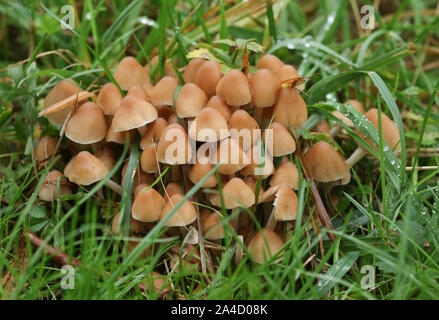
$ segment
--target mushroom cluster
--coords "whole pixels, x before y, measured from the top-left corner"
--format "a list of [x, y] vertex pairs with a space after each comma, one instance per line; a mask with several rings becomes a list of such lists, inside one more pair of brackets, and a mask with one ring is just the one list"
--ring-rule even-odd
[[[299, 74], [293, 66], [284, 63], [277, 57], [267, 54], [260, 58], [253, 72], [244, 72], [237, 69], [224, 72], [220, 63], [199, 58], [191, 59], [180, 76], [166, 63], [164, 76], [152, 84], [149, 71], [158, 61], [157, 57], [144, 67], [134, 57], [125, 57], [118, 64], [113, 74], [116, 83], [109, 82], [101, 87], [96, 97], [84, 91], [71, 79], [63, 80], [53, 87], [45, 99], [43, 113], [52, 124], [61, 126], [73, 153], [63, 171], [52, 171], [46, 176], [39, 197], [45, 201], [53, 201], [57, 196], [72, 193], [73, 184], [87, 186], [102, 180], [112, 169], [121, 153], [121, 146], [139, 134], [141, 154], [138, 167], [131, 173], [134, 178], [130, 231], [133, 235], [146, 234], [153, 224], [167, 218], [166, 225], [171, 233], [185, 238], [191, 231], [194, 245], [202, 237], [212, 246], [219, 245], [218, 241], [235, 232], [244, 239], [255, 262], [262, 263], [281, 253], [285, 238], [280, 225], [296, 220], [298, 203], [296, 192], [299, 186], [299, 171], [292, 159], [296, 150], [295, 129], [300, 128], [308, 119], [307, 107], [300, 93], [303, 85], [296, 87], [288, 85], [289, 80], [299, 78]], [[350, 179], [350, 167], [366, 153], [362, 148], [348, 161], [329, 143], [320, 140], [305, 151], [303, 161], [310, 174], [317, 182], [347, 184]], [[43, 164], [56, 154], [58, 142], [55, 138], [46, 136], [41, 139], [35, 150], [36, 161]], [[218, 164], [217, 173], [209, 176], [195, 197], [187, 200], [174, 212], [173, 208], [184, 199], [184, 195], [195, 184], [199, 183]], [[126, 161], [118, 179], [106, 181], [106, 186], [117, 193], [121, 193], [127, 167]], [[397, 145], [398, 139], [384, 131], [384, 138], [391, 148]], [[262, 229], [257, 229], [250, 217], [255, 212], [262, 222]], [[178, 249], [196, 256], [200, 253], [194, 247]], [[365, 113], [375, 126], [376, 113], [373, 109]], [[159, 183], [154, 183], [166, 167], [170, 168], [170, 175], [164, 175]], [[364, 113], [361, 103], [347, 101], [353, 107]], [[382, 122], [395, 130], [390, 119], [383, 115]], [[115, 214], [112, 229], [116, 232], [119, 214]], [[333, 128], [333, 134], [340, 132], [342, 128]], [[189, 264], [199, 260], [192, 257]], [[349, 126], [348, 119], [341, 119]]]

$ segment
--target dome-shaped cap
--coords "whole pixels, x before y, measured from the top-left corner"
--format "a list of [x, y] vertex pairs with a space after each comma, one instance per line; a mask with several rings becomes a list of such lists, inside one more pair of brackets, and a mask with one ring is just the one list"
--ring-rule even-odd
[[143, 90], [144, 86], [135, 85], [130, 87], [126, 95], [127, 96], [133, 96], [141, 100], [148, 101], [149, 97], [145, 90], [144, 89]]
[[75, 142], [81, 144], [90, 144], [95, 143], [105, 138], [107, 131], [107, 127], [103, 111], [98, 107], [96, 103], [91, 102], [87, 102], [78, 109], [71, 117], [67, 124], [65, 132], [66, 137]]
[[[196, 162], [192, 167], [189, 173], [189, 179], [195, 184], [199, 182], [206, 175], [213, 169], [213, 165], [209, 163], [204, 163]], [[206, 181], [202, 186], [202, 187], [207, 188], [214, 188], [217, 184], [217, 178], [215, 174], [212, 174]]]
[[264, 138], [265, 143], [269, 143], [267, 139], [271, 139], [270, 135], [272, 135], [272, 148], [268, 145], [269, 151], [274, 157], [284, 156], [295, 152], [296, 148], [295, 140], [288, 131], [283, 125], [277, 122], [273, 122], [270, 127], [271, 131], [266, 129], [263, 139]]
[[190, 60], [184, 71], [183, 76], [185, 83], [191, 83], [195, 82], [195, 75], [200, 66], [205, 62], [205, 60], [200, 58], [195, 58], [191, 60]]
[[96, 103], [103, 111], [105, 115], [114, 115], [119, 106], [122, 99], [123, 98], [121, 93], [117, 87], [114, 83], [109, 82], [104, 85], [100, 91], [97, 98]]
[[285, 183], [281, 183], [278, 192], [276, 193], [276, 197], [273, 204], [274, 208], [274, 213], [276, 221], [286, 221], [295, 220], [297, 216], [297, 210], [298, 200], [296, 195], [293, 189]]
[[282, 88], [279, 92], [279, 97], [277, 101], [273, 110], [273, 117], [274, 121], [278, 122], [288, 128], [290, 127], [297, 128], [301, 127], [308, 119], [307, 107], [303, 99], [299, 93], [295, 88]]
[[[340, 111], [337, 110], [332, 113], [332, 114], [339, 119], [345, 124], [350, 127], [353, 127], [354, 125], [352, 121], [347, 117], [340, 112]], [[354, 100], [349, 100], [345, 102], [346, 107], [347, 106], [349, 105], [351, 106], [358, 111], [363, 114], [364, 114], [364, 110], [363, 106], [360, 101]]]
[[42, 162], [48, 159], [55, 154], [58, 141], [56, 138], [49, 136], [43, 136], [38, 142], [34, 151], [35, 157], [38, 163]]
[[240, 109], [238, 110], [234, 111], [230, 119], [230, 129], [235, 129], [237, 131], [231, 130], [231, 137], [237, 141], [239, 141], [240, 146], [245, 150], [249, 150], [253, 145], [257, 143], [261, 135], [259, 125], [255, 119], [251, 116], [245, 110]]
[[136, 197], [133, 203], [131, 212], [134, 219], [139, 221], [146, 222], [153, 222], [158, 220], [160, 216], [162, 209], [165, 205], [165, 201], [161, 195], [155, 189], [151, 188], [147, 190], [140, 191]]
[[273, 74], [277, 74], [284, 65], [284, 64], [279, 58], [275, 56], [270, 54], [266, 54], [260, 58], [257, 64], [256, 63], [256, 68], [261, 69], [269, 69]]
[[346, 163], [344, 157], [340, 153], [335, 150], [333, 146], [326, 142], [322, 141], [318, 141], [305, 153], [303, 159], [307, 169], [314, 180], [325, 183], [330, 182], [339, 181], [349, 173], [349, 167]]
[[244, 168], [239, 171], [243, 176], [250, 175], [256, 177], [261, 176], [264, 180], [274, 172], [274, 166], [271, 157], [268, 153], [265, 153], [265, 162], [263, 162], [262, 154], [259, 145], [255, 144], [246, 152], [247, 156], [251, 163]]
[[278, 73], [274, 73], [278, 78], [281, 82], [292, 79], [300, 77], [300, 76], [295, 67], [291, 65], [285, 64], [279, 69]]
[[89, 185], [98, 181], [104, 178], [109, 172], [109, 171], [103, 162], [99, 159], [93, 155], [86, 151], [82, 151], [77, 154], [72, 162], [67, 176], [70, 181], [75, 183], [79, 185]]
[[[61, 195], [71, 194], [72, 192], [70, 183], [65, 179], [60, 171], [56, 170], [51, 170], [45, 178], [39, 192], [39, 198], [45, 201], [53, 201], [57, 199], [58, 195]], [[59, 194], [58, 193], [58, 179], [59, 181]]]
[[206, 106], [209, 107], [213, 108], [220, 112], [224, 117], [227, 121], [229, 121], [231, 117], [232, 113], [229, 106], [224, 102], [222, 98], [216, 95], [210, 98]]
[[251, 256], [255, 262], [261, 264], [267, 261], [276, 254], [280, 251], [284, 244], [281, 238], [272, 230], [268, 228], [264, 228], [254, 236], [250, 242], [248, 248]]
[[207, 97], [203, 90], [193, 83], [187, 83], [182, 86], [178, 94], [176, 102], [176, 111], [179, 118], [195, 117], [198, 113], [205, 105], [207, 102]]
[[155, 106], [174, 106], [174, 93], [176, 88], [179, 82], [174, 78], [170, 76], [165, 76], [155, 85], [151, 92], [151, 103]]
[[148, 173], [154, 173], [159, 172], [156, 155], [156, 148], [157, 148], [155, 144], [150, 144], [142, 151], [140, 159], [140, 163], [142, 170]]
[[147, 72], [137, 60], [133, 57], [126, 57], [121, 60], [116, 69], [114, 73], [114, 78], [121, 88], [123, 90], [127, 90], [131, 87], [135, 85], [143, 86], [146, 83], [150, 82], [149, 76]]
[[[191, 202], [186, 200], [180, 208], [173, 215], [167, 222], [166, 225], [172, 227], [181, 226], [185, 226], [190, 224], [195, 221], [196, 217], [197, 217], [196, 210], [194, 206]], [[168, 202], [167, 202], [162, 210], [160, 217], [160, 220], [163, 220], [173, 209], [184, 197], [183, 195], [179, 194], [174, 194]]]
[[216, 240], [223, 239], [225, 235], [221, 217], [219, 213], [217, 212], [212, 212], [206, 217], [202, 223], [202, 227], [203, 233], [206, 239], [211, 240]]
[[138, 128], [153, 121], [158, 118], [157, 110], [149, 103], [147, 101], [141, 100], [133, 96], [127, 96], [122, 99], [121, 103], [114, 116], [112, 122], [113, 131], [126, 131]]
[[282, 183], [285, 183], [295, 190], [298, 190], [299, 178], [298, 174], [298, 170], [294, 163], [289, 161], [286, 157], [283, 161], [275, 171], [270, 181], [270, 186], [278, 185]]
[[232, 70], [220, 79], [216, 88], [216, 94], [222, 98], [227, 104], [231, 106], [238, 107], [250, 103], [252, 97], [250, 89], [248, 80], [246, 76], [242, 71], [238, 70]]
[[109, 144], [104, 144], [95, 152], [95, 156], [103, 162], [109, 171], [111, 170], [116, 162], [116, 159], [113, 150], [110, 146]]
[[[239, 207], [243, 208], [247, 208], [251, 206], [255, 203], [255, 195], [253, 190], [240, 178], [234, 177], [228, 182], [224, 186], [222, 190], [224, 200], [224, 204], [227, 209], [234, 209]], [[216, 206], [220, 208], [221, 203], [219, 194], [213, 194], [210, 198], [211, 203]]]
[[264, 108], [273, 106], [275, 104], [277, 95], [279, 90], [281, 86], [279, 79], [268, 69], [261, 69], [254, 73], [250, 79], [250, 85], [252, 90], [254, 106], [258, 108]]
[[201, 110], [193, 121], [191, 122], [188, 133], [191, 138], [198, 141], [207, 142], [213, 142], [227, 138], [230, 134], [227, 122], [221, 113], [215, 109], [208, 107]]
[[[50, 90], [46, 97], [44, 101], [44, 107], [45, 109], [73, 95], [77, 94], [80, 90], [74, 81], [70, 79], [62, 80]], [[48, 120], [55, 125], [63, 125], [66, 118], [71, 111], [73, 104], [69, 102], [69, 106], [64, 108], [63, 109], [47, 115]]]
[[[381, 112], [381, 121], [382, 135], [384, 140], [392, 150], [394, 150], [397, 152], [401, 151], [400, 138], [398, 129], [396, 125], [388, 116]], [[378, 109], [374, 108], [366, 112], [365, 116], [373, 125], [379, 132], [379, 120]]]
[[218, 62], [212, 61], [206, 61], [200, 65], [198, 69], [195, 74], [194, 81], [206, 94], [208, 98], [209, 98], [216, 94], [216, 87], [221, 77], [221, 66]]
[[190, 146], [186, 132], [182, 126], [178, 124], [170, 124], [163, 130], [157, 145], [157, 150], [158, 158], [161, 163], [166, 163], [171, 165], [188, 163], [191, 158], [192, 152], [191, 146]]

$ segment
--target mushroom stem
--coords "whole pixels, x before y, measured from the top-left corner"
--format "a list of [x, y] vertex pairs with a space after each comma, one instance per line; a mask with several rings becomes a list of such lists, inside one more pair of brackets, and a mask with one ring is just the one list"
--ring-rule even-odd
[[266, 228], [268, 228], [274, 230], [274, 229], [276, 225], [277, 221], [275, 217], [275, 208], [273, 205], [273, 208], [266, 224]]
[[334, 137], [338, 135], [343, 129], [343, 127], [341, 125], [337, 124], [335, 125], [331, 128], [330, 133], [331, 137]]
[[110, 180], [110, 179], [106, 181], [105, 185], [112, 190], [117, 193], [121, 195], [122, 193], [122, 187], [118, 184], [112, 180]]
[[365, 150], [359, 147], [358, 147], [345, 162], [351, 167], [353, 166], [364, 157], [367, 153]]
[[254, 107], [254, 115], [253, 113], [254, 118], [258, 123], [261, 127], [262, 126], [263, 118], [263, 108]]
[[231, 216], [232, 216], [231, 223], [232, 226], [236, 232], [238, 232], [239, 224], [240, 208], [238, 207], [239, 208], [232, 209]]

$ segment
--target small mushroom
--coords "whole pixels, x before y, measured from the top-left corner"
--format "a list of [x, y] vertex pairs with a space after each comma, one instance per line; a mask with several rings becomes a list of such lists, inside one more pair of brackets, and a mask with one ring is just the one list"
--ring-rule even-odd
[[153, 144], [150, 144], [142, 151], [140, 159], [140, 163], [142, 170], [148, 173], [155, 173], [159, 172], [158, 161], [156, 153], [156, 146], [153, 142]]
[[275, 105], [273, 111], [273, 120], [283, 125], [287, 128], [291, 127], [295, 128], [299, 128], [307, 121], [308, 117], [307, 108], [305, 103], [303, 99], [299, 93], [295, 88], [282, 88], [279, 92], [279, 96], [278, 100]]
[[56, 138], [49, 136], [43, 136], [38, 142], [37, 144], [34, 152], [37, 163], [40, 163], [50, 158], [55, 154], [58, 141]]
[[[354, 127], [354, 125], [352, 121], [347, 117], [340, 112], [341, 111], [335, 110], [332, 114], [339, 119], [346, 125], [350, 127]], [[363, 114], [364, 114], [364, 110], [363, 106], [360, 101], [354, 100], [348, 100], [345, 104], [346, 106], [350, 106], [358, 111]], [[330, 135], [333, 137], [337, 135], [343, 128], [340, 124], [336, 124], [330, 131]]]
[[[273, 122], [269, 128], [265, 130], [264, 139], [265, 143], [269, 145], [267, 147], [271, 155], [277, 157], [287, 155], [295, 152], [296, 148], [296, 144], [294, 139], [285, 127], [281, 124], [277, 122]], [[272, 146], [267, 142], [272, 138]]]
[[[182, 227], [190, 224], [195, 221], [197, 215], [196, 210], [194, 206], [191, 202], [186, 200], [183, 204], [173, 215], [166, 223], [165, 226], [176, 227]], [[173, 194], [170, 198], [166, 203], [162, 210], [160, 216], [160, 220], [163, 220], [174, 208], [179, 202], [183, 200], [184, 196], [181, 194]]]
[[178, 94], [176, 101], [176, 112], [179, 118], [190, 118], [195, 117], [206, 104], [207, 102], [207, 97], [203, 90], [193, 83], [187, 83], [182, 86]]
[[137, 195], [133, 203], [131, 212], [134, 219], [139, 221], [146, 222], [153, 222], [158, 220], [160, 216], [162, 210], [165, 205], [165, 201], [161, 195], [155, 189], [151, 188], [146, 190], [140, 184], [137, 188], [141, 187], [142, 189]]
[[323, 141], [318, 141], [304, 154], [303, 159], [305, 165], [313, 179], [320, 182], [326, 183], [339, 181], [342, 185], [348, 183], [350, 179], [350, 171], [349, 166], [342, 155], [334, 149], [334, 147], [328, 143]]
[[144, 89], [140, 86], [139, 85], [135, 85], [130, 87], [126, 95], [127, 96], [133, 96], [141, 100], [148, 101], [148, 96]]
[[274, 256], [279, 253], [284, 244], [281, 238], [272, 230], [268, 228], [263, 228], [253, 237], [248, 246], [248, 249], [251, 257], [256, 263], [261, 264], [265, 263], [269, 260]]
[[214, 211], [216, 212], [209, 213], [202, 223], [202, 227], [203, 233], [206, 239], [211, 240], [216, 240], [223, 239], [225, 235], [221, 216], [218, 212]]
[[92, 144], [102, 140], [106, 137], [107, 127], [104, 114], [101, 108], [95, 102], [86, 102], [73, 114], [67, 124], [65, 132], [66, 137], [75, 142], [81, 144]]
[[185, 83], [194, 83], [195, 81], [195, 75], [199, 68], [206, 60], [199, 58], [195, 58], [191, 60], [190, 60], [184, 71], [183, 76]]
[[127, 96], [122, 99], [121, 103], [114, 116], [112, 122], [113, 131], [126, 131], [139, 128], [147, 124], [152, 122], [158, 118], [157, 110], [148, 102], [137, 98], [133, 96]]
[[114, 78], [121, 88], [123, 90], [128, 90], [131, 86], [137, 85], [141, 86], [145, 84], [150, 82], [149, 76], [147, 72], [137, 60], [133, 57], [129, 57], [129, 56], [122, 59], [119, 63], [114, 73]]
[[100, 91], [97, 98], [96, 103], [103, 111], [105, 115], [110, 115], [110, 116], [114, 115], [119, 106], [122, 99], [123, 98], [121, 93], [115, 84], [110, 82], [104, 85]]
[[[388, 145], [390, 149], [399, 152], [401, 149], [399, 132], [397, 127], [393, 121], [389, 117], [383, 113], [381, 113], [381, 121], [382, 137], [384, 141]], [[351, 167], [364, 157], [367, 153], [367, 151], [361, 147], [358, 147], [350, 157], [345, 161]], [[378, 109], [374, 108], [366, 112], [365, 116], [372, 124], [379, 132], [379, 113]], [[365, 138], [366, 141], [371, 145], [373, 144], [369, 139]]]
[[240, 146], [238, 142], [230, 138], [228, 138], [221, 141], [214, 155], [213, 154], [213, 159], [216, 160], [216, 163], [221, 163], [218, 169], [218, 172], [225, 175], [229, 175], [233, 174], [247, 166], [250, 162], [247, 156]]
[[203, 142], [215, 142], [226, 138], [230, 136], [229, 128], [226, 120], [220, 112], [213, 108], [207, 107], [201, 110], [196, 117], [192, 122], [189, 127], [188, 134], [191, 139]]
[[164, 129], [168, 126], [168, 122], [163, 118], [159, 117], [151, 123], [149, 124], [147, 129], [140, 142], [140, 149], [144, 149], [148, 146], [154, 143], [157, 143]]
[[270, 54], [265, 54], [267, 55], [262, 56], [259, 60], [255, 67], [259, 69], [269, 69], [273, 74], [277, 74], [281, 71], [280, 70], [284, 65], [284, 64], [279, 58], [275, 56]]
[[232, 113], [229, 106], [224, 102], [222, 98], [216, 95], [211, 97], [208, 101], [206, 106], [209, 107], [213, 108], [220, 112], [224, 117], [227, 121], [229, 121], [231, 117]]
[[298, 202], [297, 197], [293, 189], [289, 185], [285, 183], [281, 183], [277, 192], [276, 197], [273, 204], [273, 209], [271, 214], [266, 225], [267, 228], [274, 229], [277, 221], [288, 221], [295, 220], [297, 216], [297, 208]]
[[[213, 169], [213, 165], [210, 163], [201, 163], [197, 161], [192, 167], [189, 173], [189, 179], [195, 184], [199, 182], [208, 173]], [[214, 188], [217, 184], [218, 183], [216, 175], [211, 175], [205, 182], [202, 186], [202, 187], [207, 188]]]
[[230, 128], [236, 130], [231, 130], [231, 135], [234, 140], [239, 141], [239, 144], [243, 150], [247, 151], [254, 145], [257, 143], [261, 135], [259, 125], [255, 119], [251, 116], [244, 110], [240, 109], [233, 112], [233, 113], [230, 119]]
[[212, 61], [206, 61], [201, 64], [195, 74], [194, 79], [194, 83], [204, 91], [208, 98], [213, 97], [216, 93], [216, 87], [221, 77], [221, 66], [218, 62]]
[[190, 145], [188, 139], [186, 132], [182, 126], [178, 124], [169, 124], [162, 132], [159, 141], [157, 145], [157, 152], [158, 158], [161, 163], [165, 163], [170, 165], [183, 164], [188, 163], [190, 159], [192, 154], [192, 150]]
[[155, 107], [164, 106], [174, 106], [174, 93], [177, 86], [179, 82], [173, 77], [169, 76], [165, 76], [155, 85], [151, 92], [151, 102]]
[[[45, 201], [54, 201], [61, 195], [71, 194], [72, 192], [70, 183], [65, 179], [60, 171], [56, 170], [51, 170], [45, 178], [39, 192], [39, 198]], [[59, 181], [59, 195], [58, 192], [58, 179]]]
[[233, 107], [239, 107], [247, 104], [251, 102], [252, 96], [250, 89], [248, 80], [246, 76], [242, 71], [238, 70], [232, 70], [220, 79], [216, 88], [216, 94], [222, 98], [227, 104]]

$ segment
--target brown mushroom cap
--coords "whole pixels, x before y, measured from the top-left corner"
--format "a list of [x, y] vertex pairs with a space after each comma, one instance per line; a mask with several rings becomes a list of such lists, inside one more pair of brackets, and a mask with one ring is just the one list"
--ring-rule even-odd
[[[74, 81], [70, 79], [62, 80], [50, 90], [46, 97], [44, 101], [44, 108], [47, 108], [73, 95], [77, 94], [80, 90]], [[62, 109], [53, 113], [47, 115], [48, 120], [55, 125], [63, 125], [65, 120], [72, 109], [72, 103], [69, 106]]]
[[250, 103], [252, 98], [248, 80], [246, 76], [242, 71], [238, 70], [232, 70], [220, 79], [216, 88], [216, 94], [222, 98], [223, 98], [226, 103], [231, 106], [238, 107]]
[[268, 228], [264, 228], [255, 235], [248, 245], [249, 253], [256, 263], [262, 264], [278, 253], [281, 249], [284, 244], [281, 238], [272, 230]]
[[176, 194], [178, 194], [183, 195], [184, 193], [183, 188], [178, 183], [174, 182], [169, 182], [171, 183], [168, 183], [165, 189], [166, 189], [166, 194], [170, 196], [168, 197], [171, 197]]
[[222, 220], [221, 215], [217, 212], [213, 212], [207, 216], [202, 223], [202, 227], [203, 233], [206, 239], [211, 240], [216, 240], [223, 239], [225, 235], [224, 230], [224, 228], [222, 224]]
[[143, 86], [141, 86], [135, 85], [130, 87], [126, 95], [129, 96], [133, 96], [138, 98], [141, 100], [148, 101], [148, 96], [144, 89], [143, 88]]
[[[234, 177], [228, 182], [224, 186], [222, 191], [224, 200], [224, 204], [227, 209], [243, 208], [247, 208], [251, 206], [255, 203], [255, 195], [253, 190], [240, 178]], [[221, 205], [220, 194], [213, 194], [210, 198], [211, 203], [219, 208]]]
[[[235, 129], [238, 131], [231, 130], [231, 137], [237, 141], [239, 141], [240, 146], [245, 150], [249, 150], [253, 145], [257, 143], [261, 135], [259, 126], [256, 120], [245, 111], [241, 109], [234, 111], [230, 119], [230, 129]], [[244, 138], [245, 135], [249, 135], [250, 140]]]
[[274, 213], [276, 221], [286, 221], [295, 220], [297, 216], [297, 210], [298, 200], [296, 195], [293, 189], [285, 183], [281, 183], [278, 192], [276, 193], [276, 197], [273, 204], [274, 208]]
[[286, 65], [288, 64], [284, 65], [279, 69], [278, 73], [274, 73], [279, 79], [281, 82], [292, 79], [300, 77], [300, 76], [295, 67], [291, 65]]
[[165, 205], [165, 201], [161, 195], [155, 189], [151, 188], [149, 189], [140, 191], [136, 197], [133, 203], [131, 212], [134, 219], [139, 221], [146, 222], [153, 222], [158, 220], [160, 216], [162, 209]]
[[96, 103], [103, 111], [105, 115], [114, 115], [119, 106], [122, 99], [123, 98], [121, 93], [115, 84], [109, 82], [104, 85], [100, 91], [96, 101]]
[[184, 81], [185, 79], [185, 83], [194, 83], [195, 79], [195, 75], [200, 66], [205, 62], [205, 60], [200, 58], [195, 58], [191, 60], [190, 60], [184, 71], [183, 76]]
[[122, 59], [118, 65], [114, 73], [114, 78], [121, 88], [123, 90], [127, 90], [131, 87], [135, 85], [141, 86], [145, 84], [150, 82], [149, 76], [147, 72], [137, 60], [133, 57], [128, 56]]
[[66, 137], [75, 142], [81, 144], [90, 144], [95, 143], [105, 138], [107, 131], [107, 127], [104, 114], [101, 108], [96, 103], [90, 102], [86, 102], [73, 114], [67, 124], [65, 132]]
[[155, 106], [174, 106], [174, 93], [176, 88], [179, 82], [174, 78], [170, 76], [165, 76], [155, 85], [151, 92], [151, 103]]
[[[190, 224], [195, 221], [197, 216], [195, 208], [191, 202], [186, 200], [183, 204], [166, 223], [167, 226], [175, 227], [176, 226], [185, 226]], [[166, 204], [163, 208], [160, 216], [160, 220], [163, 220], [184, 197], [183, 195], [179, 194], [174, 194]]]
[[263, 138], [266, 143], [268, 138], [272, 135], [272, 142], [273, 140], [272, 151], [269, 145], [268, 147], [270, 153], [275, 157], [287, 155], [295, 152], [296, 148], [295, 140], [288, 131], [283, 125], [277, 122], [273, 122], [270, 128], [268, 128], [273, 130], [268, 132], [266, 128], [266, 130]]
[[195, 74], [194, 81], [206, 94], [208, 98], [213, 97], [216, 93], [216, 87], [221, 77], [221, 66], [218, 62], [212, 61], [206, 61], [200, 65], [198, 69]]
[[154, 144], [150, 144], [142, 151], [140, 159], [140, 163], [142, 170], [148, 173], [154, 173], [159, 172], [159, 170], [156, 155], [156, 145]]
[[[381, 121], [382, 135], [385, 142], [387, 143], [391, 150], [395, 150], [397, 152], [401, 151], [400, 138], [398, 129], [396, 125], [388, 116], [381, 112]], [[365, 117], [373, 124], [377, 131], [379, 131], [379, 113], [378, 109], [374, 108], [369, 110], [365, 113]]]
[[[189, 173], [189, 179], [195, 184], [199, 182], [206, 175], [213, 169], [213, 165], [209, 163], [205, 163], [196, 162], [192, 167]], [[217, 179], [216, 175], [211, 175], [202, 186], [202, 187], [207, 188], [214, 188], [217, 184]]]
[[318, 141], [305, 153], [303, 159], [307, 169], [314, 180], [325, 183], [337, 181], [343, 179], [349, 172], [349, 167], [345, 161], [344, 157], [340, 153], [335, 150], [333, 146], [326, 142], [322, 141]]
[[93, 155], [86, 151], [80, 151], [75, 157], [68, 172], [68, 179], [78, 185], [89, 185], [98, 181], [102, 179], [107, 175], [109, 171], [103, 162], [99, 159]]
[[298, 190], [299, 178], [298, 174], [298, 170], [294, 163], [285, 158], [278, 168], [275, 171], [270, 181], [270, 186], [280, 185], [281, 183], [285, 183], [289, 185], [292, 189]]
[[267, 55], [262, 56], [259, 60], [255, 67], [259, 69], [264, 69], [262, 68], [269, 69], [273, 74], [277, 74], [284, 65], [284, 64], [279, 58], [275, 56], [270, 54], [265, 54]]
[[213, 108], [220, 112], [224, 117], [227, 120], [225, 121], [229, 121], [231, 117], [232, 113], [229, 106], [225, 103], [221, 97], [215, 95], [210, 98], [206, 106], [209, 107]]
[[188, 163], [191, 158], [192, 152], [191, 146], [190, 146], [186, 132], [182, 126], [178, 124], [170, 124], [163, 130], [157, 145], [157, 150], [158, 158], [160, 162], [169, 164], [171, 165]]
[[221, 141], [212, 159], [216, 159], [216, 163], [221, 163], [217, 171], [222, 174], [229, 175], [233, 174], [238, 171], [247, 166], [250, 162], [247, 156], [240, 146], [238, 142], [230, 138], [228, 138]]
[[148, 126], [147, 130], [143, 136], [141, 141], [140, 142], [140, 149], [144, 149], [148, 146], [154, 143], [157, 143], [164, 129], [168, 126], [168, 122], [164, 119], [160, 117], [148, 125]]
[[287, 127], [292, 127], [296, 128], [300, 127], [307, 121], [308, 117], [307, 108], [305, 103], [303, 99], [299, 93], [295, 88], [283, 88], [280, 90], [278, 102], [277, 101], [273, 110], [273, 117], [274, 121], [278, 122]]
[[195, 117], [198, 113], [205, 105], [207, 102], [207, 97], [203, 90], [193, 83], [187, 83], [182, 86], [178, 94], [176, 101], [176, 111], [179, 118]]
[[[352, 121], [347, 117], [340, 112], [340, 111], [337, 110], [332, 113], [332, 114], [339, 119], [345, 124], [350, 127], [353, 127], [354, 125]], [[349, 100], [345, 102], [346, 107], [347, 106], [350, 105], [355, 109], [361, 113], [364, 114], [364, 110], [363, 106], [360, 101], [354, 100]]]
[[230, 136], [228, 125], [226, 120], [220, 112], [213, 108], [207, 107], [201, 110], [196, 117], [191, 123], [188, 131], [189, 137], [195, 140], [203, 142], [214, 142], [226, 138]]
[[[257, 178], [251, 176], [247, 176], [244, 180], [247, 185], [254, 191], [254, 192], [256, 196], [256, 192], [257, 182], [258, 182]], [[262, 185], [260, 185], [259, 189], [258, 202], [259, 204], [259, 199], [260, 199], [264, 192], [264, 189]]]
[[158, 116], [156, 109], [149, 103], [147, 101], [141, 100], [133, 96], [127, 96], [122, 99], [121, 103], [114, 116], [112, 122], [113, 131], [126, 131], [138, 128], [155, 120], [159, 117]]
[[57, 199], [58, 195], [58, 188], [57, 184], [59, 179], [59, 191], [60, 191], [59, 195], [71, 194], [72, 192], [70, 184], [63, 176], [61, 172], [57, 170], [51, 170], [45, 178], [39, 192], [39, 198], [45, 201], [53, 201]]
[[35, 149], [34, 154], [35, 152], [35, 157], [38, 163], [42, 162], [48, 159], [54, 155], [55, 154], [58, 141], [56, 138], [49, 136], [43, 136], [38, 142]]
[[250, 84], [253, 96], [253, 103], [256, 108], [263, 108], [270, 107], [274, 105], [276, 101], [277, 93], [281, 87], [280, 81], [270, 70], [266, 69], [261, 69], [254, 73], [250, 79]]

